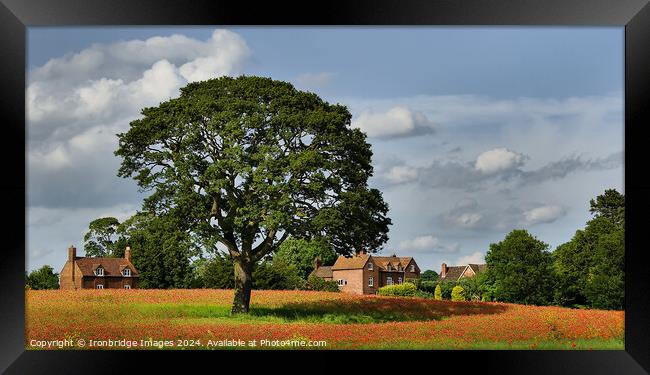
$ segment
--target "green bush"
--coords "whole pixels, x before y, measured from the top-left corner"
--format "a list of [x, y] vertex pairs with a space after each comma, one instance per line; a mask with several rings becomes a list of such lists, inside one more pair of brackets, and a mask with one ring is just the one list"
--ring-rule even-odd
[[465, 301], [465, 291], [463, 287], [459, 285], [457, 285], [452, 289], [451, 298], [452, 301]]
[[331, 281], [327, 281], [319, 277], [311, 274], [308, 278], [306, 285], [306, 289], [310, 290], [319, 291], [338, 292], [340, 291], [338, 287], [337, 282], [332, 280]]
[[419, 290], [430, 293], [434, 293], [438, 283], [437, 281], [423, 280], [421, 280], [419, 284], [418, 290]]
[[415, 284], [406, 282], [402, 284], [389, 285], [379, 288], [379, 294], [383, 296], [395, 296], [412, 297], [416, 295], [417, 288], [416, 288]]
[[439, 284], [435, 286], [434, 298], [437, 300], [442, 300], [442, 292], [440, 284]]
[[448, 300], [451, 299], [451, 295], [453, 288], [458, 284], [455, 282], [449, 281], [439, 282], [440, 288], [441, 286], [442, 299]]
[[417, 291], [416, 292], [415, 297], [432, 299], [434, 297], [432, 293], [427, 292], [419, 290]]

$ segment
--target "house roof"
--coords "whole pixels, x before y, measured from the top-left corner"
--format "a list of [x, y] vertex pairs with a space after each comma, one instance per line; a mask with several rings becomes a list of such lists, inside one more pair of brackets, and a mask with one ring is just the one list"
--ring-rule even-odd
[[331, 269], [334, 270], [363, 269], [370, 256], [369, 254], [361, 254], [363, 255], [355, 256], [351, 257], [339, 256], [334, 264]]
[[318, 277], [323, 278], [332, 278], [333, 276], [332, 270], [332, 266], [321, 266], [313, 271], [312, 270], [312, 274]]
[[136, 277], [140, 275], [131, 262], [124, 258], [111, 258], [89, 257], [76, 257], [75, 262], [81, 271], [83, 276], [94, 276], [94, 272], [100, 265], [104, 270], [104, 276], [122, 276], [121, 271], [127, 267], [131, 269], [131, 276]]
[[446, 273], [444, 277], [441, 276], [441, 279], [457, 281], [463, 274], [467, 267], [471, 268], [477, 275], [482, 272], [486, 269], [486, 264], [468, 264], [470, 265], [452, 266], [448, 266]]
[[387, 257], [383, 256], [373, 256], [373, 261], [380, 269], [385, 270], [389, 264], [396, 269], [398, 265], [401, 265], [403, 269], [407, 269], [406, 268], [413, 258], [411, 257], [403, 257], [391, 256]]

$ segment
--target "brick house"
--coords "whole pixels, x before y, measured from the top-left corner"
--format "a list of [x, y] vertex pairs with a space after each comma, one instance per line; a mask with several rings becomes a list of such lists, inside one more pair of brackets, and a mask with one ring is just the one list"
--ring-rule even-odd
[[60, 273], [60, 289], [74, 290], [79, 289], [128, 289], [137, 288], [138, 284], [139, 273], [131, 262], [131, 251], [130, 247], [126, 247], [124, 258], [92, 257], [76, 257], [76, 247], [72, 246], [68, 249], [68, 259]]
[[386, 257], [382, 256], [375, 256], [368, 254], [358, 254], [352, 257], [339, 256], [333, 266], [329, 267], [322, 267], [317, 263], [314, 272], [315, 275], [331, 280], [337, 281], [339, 288], [342, 292], [361, 294], [375, 294], [380, 287], [387, 285], [400, 284], [409, 279], [419, 278], [420, 274], [420, 268], [412, 257], [399, 257], [395, 255]]
[[456, 282], [462, 278], [472, 277], [481, 273], [486, 269], [486, 264], [472, 264], [456, 266], [447, 266], [446, 263], [442, 263], [440, 272], [439, 277], [441, 281], [452, 281]]

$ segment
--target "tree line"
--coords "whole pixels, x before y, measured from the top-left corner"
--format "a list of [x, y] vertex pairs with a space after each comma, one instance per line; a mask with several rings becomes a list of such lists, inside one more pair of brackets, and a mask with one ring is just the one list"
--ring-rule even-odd
[[624, 196], [614, 189], [608, 189], [589, 203], [592, 216], [583, 229], [577, 230], [571, 240], [558, 246], [553, 252], [549, 251], [549, 245], [522, 229], [513, 230], [500, 242], [491, 244], [486, 255], [487, 270], [472, 278], [464, 278], [457, 282], [441, 282], [431, 274], [418, 282], [418, 289], [439, 299], [453, 299], [454, 288], [458, 294], [455, 299], [508, 302], [512, 303], [542, 305], [555, 305], [571, 307], [585, 307], [607, 309], [624, 309], [625, 201]]

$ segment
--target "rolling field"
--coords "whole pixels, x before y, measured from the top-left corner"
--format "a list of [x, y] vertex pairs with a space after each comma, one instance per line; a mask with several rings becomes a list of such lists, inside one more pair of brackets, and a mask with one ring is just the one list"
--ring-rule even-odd
[[136, 290], [26, 291], [26, 349], [315, 349], [624, 349], [624, 311], [579, 310], [556, 307], [542, 307], [495, 303], [436, 301], [427, 299], [348, 295], [343, 293], [296, 291], [253, 291], [250, 314], [231, 316], [229, 312], [234, 292], [227, 290], [198, 289], [194, 290]]

